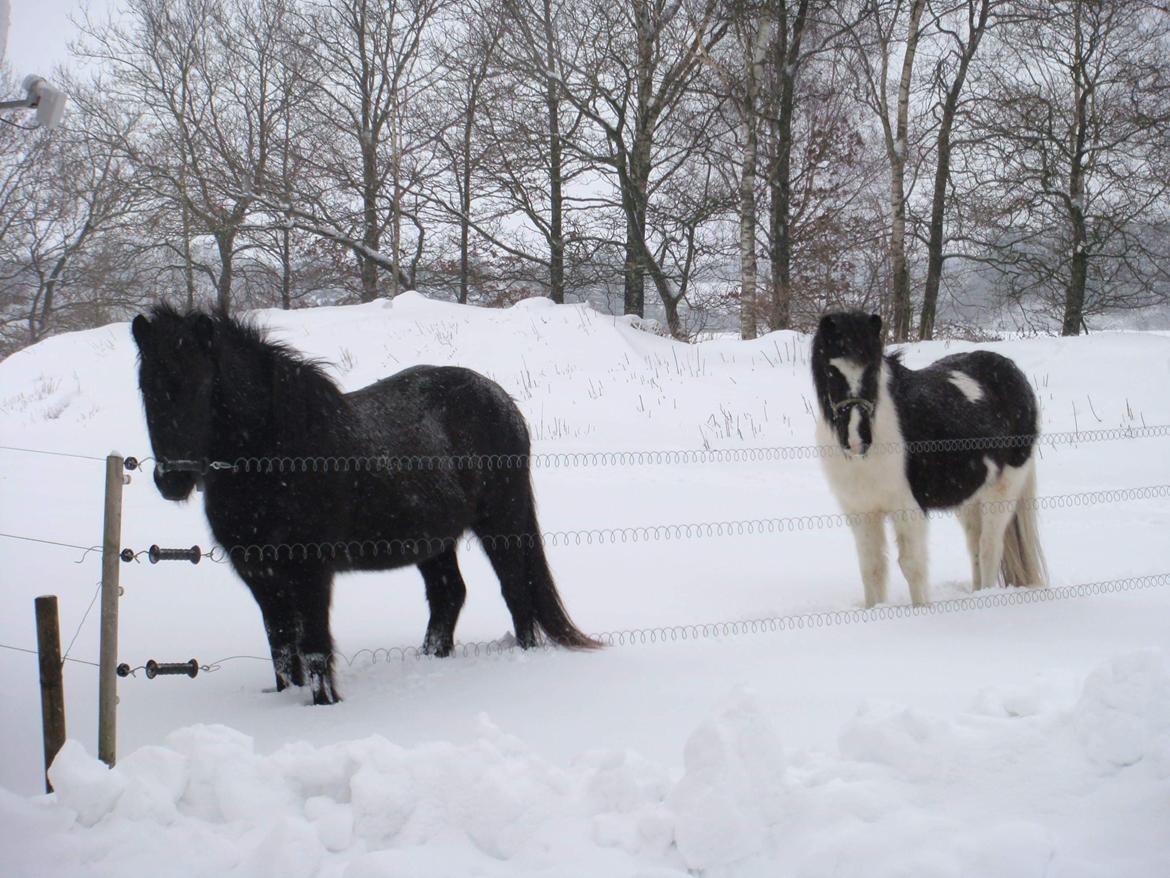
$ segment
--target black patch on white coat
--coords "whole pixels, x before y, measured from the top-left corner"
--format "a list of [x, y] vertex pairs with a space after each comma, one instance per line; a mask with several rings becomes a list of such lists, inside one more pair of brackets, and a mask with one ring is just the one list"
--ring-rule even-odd
[[[1010, 359], [986, 350], [947, 356], [922, 369], [910, 370], [896, 356], [886, 357], [891, 376], [890, 390], [905, 443], [968, 439], [989, 440], [1027, 437], [1003, 443], [1009, 447], [993, 447], [1000, 443], [989, 441], [986, 447], [940, 451], [919, 450], [906, 454], [907, 476], [916, 501], [925, 509], [943, 509], [958, 506], [976, 493], [988, 479], [987, 459], [1001, 472], [1005, 466], [1022, 467], [1030, 459], [1038, 426], [1038, 403], [1024, 373]], [[957, 370], [975, 380], [984, 391], [981, 398], [973, 401], [952, 381], [952, 373]]]

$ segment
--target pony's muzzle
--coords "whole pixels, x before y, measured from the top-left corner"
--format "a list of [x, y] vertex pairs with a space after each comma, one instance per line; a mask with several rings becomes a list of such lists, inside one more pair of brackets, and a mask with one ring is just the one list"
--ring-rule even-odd
[[196, 486], [197, 478], [196, 474], [192, 472], [175, 471], [166, 469], [159, 464], [154, 471], [154, 482], [161, 495], [169, 501], [181, 501], [186, 500]]
[[846, 456], [851, 459], [864, 459], [871, 447], [871, 443], [862, 441], [863, 442], [852, 443], [843, 449]]

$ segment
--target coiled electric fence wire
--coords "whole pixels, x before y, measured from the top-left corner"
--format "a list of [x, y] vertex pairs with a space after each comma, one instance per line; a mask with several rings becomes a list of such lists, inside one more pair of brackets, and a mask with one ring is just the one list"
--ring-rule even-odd
[[[733, 637], [823, 629], [852, 625], [942, 615], [1013, 606], [1040, 604], [1165, 587], [1170, 584], [1170, 572], [1067, 585], [1033, 588], [1015, 588], [993, 594], [967, 596], [936, 601], [923, 606], [895, 605], [865, 609], [827, 610], [760, 618], [621, 629], [590, 634], [591, 638], [609, 647], [623, 647], [719, 640]], [[363, 660], [371, 664], [436, 659], [416, 646], [361, 648], [350, 655], [337, 649], [333, 654], [351, 667]], [[466, 658], [495, 656], [524, 652], [511, 638], [492, 641], [456, 642], [451, 656]], [[228, 662], [239, 660], [270, 662], [269, 656], [234, 655], [203, 664], [193, 659], [183, 664], [207, 673], [215, 672]], [[559, 648], [542, 639], [527, 651], [549, 651]], [[121, 676], [131, 676], [147, 667], [123, 665], [119, 672]], [[6, 648], [35, 655], [37, 651], [0, 644], [0, 648]]]
[[[176, 460], [144, 458], [143, 463], [152, 459], [162, 471], [183, 471], [200, 473], [273, 474], [313, 473], [380, 473], [483, 470], [553, 469], [724, 464], [814, 460], [843, 453], [839, 445], [831, 444], [712, 449], [681, 449], [543, 452], [528, 454], [407, 455], [387, 454], [341, 456], [334, 455], [246, 456], [223, 460]], [[868, 454], [926, 454], [1031, 447], [1066, 447], [1082, 444], [1154, 438], [1170, 436], [1170, 425], [1148, 426], [989, 437], [972, 437], [879, 443], [870, 447]]]
[[[355, 560], [385, 556], [404, 559], [428, 557], [449, 549], [480, 544], [488, 548], [584, 546], [597, 546], [694, 539], [774, 535], [849, 527], [874, 519], [903, 522], [957, 514], [956, 509], [930, 512], [915, 508], [859, 513], [833, 513], [765, 518], [501, 534], [462, 534], [458, 536], [421, 536], [389, 540], [350, 540], [218, 546], [197, 555], [217, 563], [234, 562]], [[1003, 512], [1080, 508], [1170, 497], [1170, 485], [1153, 485], [1035, 497], [1016, 501], [989, 501], [973, 504], [984, 510]], [[124, 560], [137, 560], [150, 554], [151, 550], [123, 550]], [[190, 560], [198, 547], [183, 551], [185, 560]]]
[[[1162, 587], [1170, 584], [1170, 573], [1162, 573], [1064, 586], [1013, 589], [995, 594], [975, 595], [936, 601], [923, 606], [901, 605], [880, 606], [870, 609], [829, 610], [762, 618], [616, 630], [589, 635], [606, 646], [645, 645], [716, 639], [747, 635], [817, 629], [900, 619], [944, 615], [974, 610], [1050, 602]], [[509, 641], [456, 643], [453, 653], [465, 657], [512, 652], [520, 648]], [[426, 658], [420, 647], [392, 647], [385, 650], [386, 658]], [[346, 661], [351, 664], [368, 651], [360, 650]], [[538, 648], [553, 649], [553, 645], [543, 641]]]

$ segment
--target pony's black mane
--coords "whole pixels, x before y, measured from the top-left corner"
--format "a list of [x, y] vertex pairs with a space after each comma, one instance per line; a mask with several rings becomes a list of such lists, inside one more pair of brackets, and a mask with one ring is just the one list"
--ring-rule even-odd
[[284, 342], [271, 340], [268, 330], [258, 325], [249, 317], [231, 317], [219, 311], [208, 313], [196, 309], [182, 313], [169, 303], [164, 302], [151, 307], [151, 317], [156, 320], [183, 322], [202, 313], [214, 320], [217, 330], [217, 339], [226, 340], [234, 347], [264, 352], [273, 358], [288, 362], [305, 371], [314, 373], [316, 377], [330, 385], [338, 394], [342, 393], [324, 370], [327, 361], [306, 357]]
[[[287, 449], [291, 437], [315, 441], [323, 434], [326, 421], [332, 421], [333, 427], [345, 427], [348, 422], [348, 406], [341, 390], [325, 370], [323, 361], [305, 357], [283, 342], [271, 340], [267, 330], [248, 318], [235, 318], [220, 312], [209, 313], [198, 310], [181, 312], [167, 302], [151, 308], [151, 318], [159, 325], [187, 327], [200, 318], [209, 318], [215, 327], [212, 357], [217, 362], [223, 399], [234, 407], [245, 407], [253, 411], [267, 410], [267, 435], [252, 437], [263, 442], [273, 452]], [[330, 445], [336, 442], [336, 429], [327, 433], [333, 440]], [[321, 450], [337, 453], [336, 447]]]

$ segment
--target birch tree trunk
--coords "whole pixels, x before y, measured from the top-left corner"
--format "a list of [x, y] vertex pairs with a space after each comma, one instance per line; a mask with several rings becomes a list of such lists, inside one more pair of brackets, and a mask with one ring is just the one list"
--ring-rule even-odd
[[919, 339], [926, 340], [933, 339], [937, 312], [937, 306], [944, 260], [945, 219], [952, 150], [951, 136], [968, 70], [988, 25], [989, 15], [995, 0], [967, 0], [967, 38], [964, 44], [958, 36], [958, 64], [952, 81], [946, 89], [941, 111], [936, 141], [935, 173], [933, 186], [927, 250], [927, 272], [923, 290], [923, 299], [919, 328]]
[[891, 335], [894, 342], [902, 342], [909, 338], [912, 319], [909, 274], [906, 249], [906, 213], [905, 174], [907, 155], [909, 96], [919, 36], [921, 19], [927, 0], [914, 0], [910, 10], [905, 48], [899, 81], [894, 135], [892, 141], [887, 138], [890, 167], [890, 200], [891, 222], [890, 252], [892, 281], [892, 318]]
[[766, 20], [761, 21], [755, 33], [751, 33], [752, 22], [746, 22], [746, 62], [744, 66], [744, 94], [742, 112], [744, 127], [743, 165], [739, 188], [740, 228], [740, 327], [742, 339], [754, 339], [757, 335], [758, 306], [757, 301], [758, 262], [756, 248], [757, 226], [756, 212], [757, 208], [756, 194], [759, 124], [759, 96], [764, 54], [769, 39], [770, 29]]

